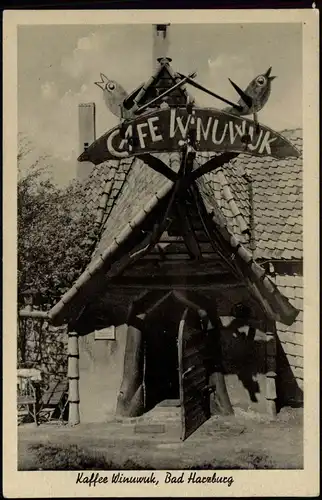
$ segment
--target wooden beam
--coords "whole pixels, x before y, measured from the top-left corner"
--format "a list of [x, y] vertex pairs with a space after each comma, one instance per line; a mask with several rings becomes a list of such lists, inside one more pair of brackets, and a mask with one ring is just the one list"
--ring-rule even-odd
[[159, 243], [175, 243], [181, 240], [181, 235], [173, 236], [169, 235], [168, 231], [165, 231], [162, 235], [159, 241]]
[[117, 275], [123, 273], [125, 269], [149, 253], [155, 246], [159, 242], [160, 238], [165, 231], [167, 231], [171, 224], [173, 219], [171, 213], [173, 205], [178, 194], [181, 190], [183, 188], [185, 179], [183, 175], [185, 171], [185, 156], [188, 152], [185, 150], [180, 166], [178, 175], [173, 187], [170, 198], [165, 211], [161, 219], [155, 226], [152, 233], [146, 237], [147, 243], [145, 246], [141, 243], [139, 249], [129, 255], [124, 256], [120, 263], [119, 261], [116, 266], [117, 271], [108, 274]]
[[176, 198], [183, 186], [184, 179], [183, 175], [185, 167], [185, 162], [182, 160], [179, 170], [178, 176], [176, 180], [172, 189], [171, 195], [164, 214], [163, 215], [161, 220], [156, 224], [150, 237], [149, 243], [144, 247], [133, 253], [129, 256], [124, 257], [126, 263], [122, 267], [122, 272], [129, 266], [151, 251], [159, 241], [163, 233], [168, 230], [172, 222], [173, 218], [171, 214], [172, 208]]
[[149, 314], [165, 300], [171, 293], [171, 291], [165, 292], [161, 290], [156, 290], [152, 291], [148, 291], [143, 294], [141, 294], [139, 298], [134, 300], [132, 306], [133, 314], [137, 315], [142, 313]]
[[49, 317], [48, 312], [44, 311], [36, 310], [28, 311], [30, 310], [24, 310], [24, 309], [19, 311], [19, 317], [24, 318], [28, 318], [45, 319], [49, 319]]
[[193, 310], [197, 311], [200, 317], [203, 318], [207, 315], [205, 309], [201, 308], [198, 304], [190, 300], [184, 292], [176, 290], [174, 290], [173, 294], [176, 299], [186, 307], [188, 307]]
[[276, 381], [277, 377], [277, 340], [276, 327], [273, 322], [268, 322], [266, 329], [266, 399], [267, 411], [269, 415], [272, 419], [276, 419], [277, 407], [276, 409], [277, 397]]
[[232, 275], [227, 273], [220, 275], [217, 274], [213, 275], [208, 274], [201, 276], [187, 275], [187, 276], [177, 273], [177, 275], [167, 276], [162, 275], [158, 276], [126, 276], [124, 275], [112, 278], [110, 282], [124, 285], [129, 284], [141, 284], [148, 287], [152, 284], [168, 284], [169, 287], [173, 287], [174, 283], [182, 284], [197, 285], [220, 284], [234, 284], [238, 283]]
[[215, 156], [206, 162], [200, 167], [192, 172], [189, 177], [189, 180], [191, 183], [196, 180], [203, 175], [217, 169], [221, 167], [226, 163], [227, 163], [239, 155], [239, 153], [231, 152], [226, 152], [219, 155]]
[[237, 280], [240, 280], [241, 277], [233, 262], [230, 260], [230, 256], [226, 254], [224, 249], [220, 248], [223, 246], [218, 242], [218, 237], [220, 240], [220, 236], [212, 229], [213, 222], [209, 220], [209, 215], [206, 210], [202, 200], [200, 194], [195, 185], [191, 185], [190, 190], [194, 199], [197, 208], [198, 214], [204, 230], [212, 246], [214, 251], [218, 254], [227, 265], [227, 268], [229, 268], [234, 276], [236, 276]]
[[[195, 238], [192, 232], [189, 233], [187, 229], [186, 235], [189, 240], [189, 244], [183, 239], [180, 241], [167, 243], [163, 242], [159, 242], [159, 244], [163, 250], [165, 256], [172, 254], [187, 253], [193, 257], [192, 250], [189, 253], [187, 247], [188, 244], [192, 246], [197, 245], [197, 247], [200, 251], [200, 256], [204, 255], [202, 254], [213, 253], [215, 256], [216, 254], [212, 244], [208, 242], [198, 242]], [[155, 248], [150, 251], [157, 254], [157, 249]], [[193, 244], [191, 239], [195, 239], [195, 242]], [[195, 249], [196, 254], [198, 249]]]
[[147, 317], [160, 307], [164, 301], [165, 302], [172, 294], [172, 290], [171, 290], [168, 292], [164, 293], [162, 297], [152, 305], [151, 306], [146, 312], [146, 317]]
[[178, 179], [178, 174], [176, 173], [161, 160], [158, 158], [148, 153], [144, 154], [137, 155], [137, 159], [138, 158], [155, 171], [163, 175], [174, 182]]
[[163, 233], [168, 230], [172, 222], [173, 217], [171, 213], [173, 205], [178, 193], [182, 189], [184, 180], [183, 174], [185, 167], [185, 162], [182, 160], [176, 180], [174, 183], [168, 204], [167, 204], [165, 212], [159, 222], [155, 224], [154, 228], [151, 234], [148, 234], [133, 252], [124, 256], [121, 260], [113, 265], [107, 275], [115, 276], [123, 273], [126, 269], [151, 251], [159, 241]]
[[169, 290], [169, 288], [173, 289], [184, 290], [189, 290], [192, 288], [197, 291], [222, 292], [230, 289], [243, 288], [242, 284], [238, 283], [218, 283], [200, 284], [178, 283], [155, 283], [151, 282], [150, 284], [134, 283], [121, 283], [109, 282], [107, 285], [107, 290], [115, 293], [120, 292], [121, 294], [123, 290]]
[[171, 290], [176, 288], [180, 289], [221, 290], [233, 287], [239, 287], [242, 285], [229, 275], [224, 275], [220, 276], [216, 275], [207, 275], [199, 277], [191, 276], [173, 276], [169, 277], [165, 276], [151, 277], [144, 277], [120, 276], [108, 281], [106, 284], [107, 290], [115, 290], [123, 288], [128, 289], [167, 290]]
[[128, 254], [124, 255], [121, 259], [113, 264], [107, 273], [107, 277], [116, 276], [124, 272], [124, 270], [130, 266], [130, 265], [135, 263], [140, 257], [148, 253], [151, 242], [152, 234], [148, 233], [143, 239], [135, 248], [132, 254]]
[[188, 211], [185, 205], [185, 199], [183, 199], [181, 203], [179, 199], [176, 206], [179, 218], [180, 222], [181, 220], [182, 225], [181, 229], [185, 244], [189, 252], [193, 257], [197, 259], [201, 259], [202, 255], [201, 250], [192, 226]]
[[123, 256], [119, 261], [112, 265], [112, 266], [108, 273], [108, 276], [116, 276], [121, 274], [129, 267], [153, 250], [153, 249], [158, 242], [163, 232], [167, 230], [172, 221], [170, 216], [171, 210], [176, 194], [176, 186], [178, 186], [178, 180], [174, 186], [169, 202], [161, 220], [157, 223], [156, 223], [152, 232], [147, 234], [144, 238], [131, 253]]
[[72, 426], [80, 424], [79, 397], [79, 353], [78, 334], [75, 332], [69, 332], [68, 337], [68, 368], [69, 390], [68, 396], [69, 406], [69, 416], [68, 414], [69, 424]]
[[218, 277], [229, 275], [229, 273], [219, 264], [215, 262], [182, 261], [161, 261], [156, 263], [148, 260], [144, 260], [128, 270], [125, 275], [126, 276], [139, 277], [144, 276], [157, 277], [168, 276], [168, 277], [181, 275], [182, 276], [189, 276], [192, 274], [195, 276], [206, 276], [210, 274], [220, 276]]
[[[149, 255], [144, 256], [144, 261], [156, 261], [163, 262], [172, 261], [193, 262], [192, 258], [190, 257], [188, 253], [176, 252], [178, 253], [166, 253], [165, 250], [162, 259], [158, 252], [152, 253], [147, 254]], [[207, 260], [207, 261], [216, 263], [221, 262], [221, 260], [216, 253], [212, 252], [207, 252], [202, 254], [203, 260]]]

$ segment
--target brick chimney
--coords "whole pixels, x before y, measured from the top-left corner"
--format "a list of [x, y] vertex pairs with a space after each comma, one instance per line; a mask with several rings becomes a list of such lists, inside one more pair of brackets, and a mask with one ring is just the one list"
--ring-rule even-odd
[[153, 27], [153, 63], [154, 69], [159, 66], [158, 59], [163, 58], [167, 58], [169, 54], [168, 55], [169, 49], [169, 28], [170, 24], [154, 24]]
[[[78, 153], [79, 155], [96, 139], [95, 120], [95, 103], [80, 103], [78, 109], [78, 117], [79, 119], [78, 123], [79, 131], [79, 149]], [[77, 162], [77, 178], [80, 182], [87, 178], [91, 171], [94, 165], [90, 162]]]

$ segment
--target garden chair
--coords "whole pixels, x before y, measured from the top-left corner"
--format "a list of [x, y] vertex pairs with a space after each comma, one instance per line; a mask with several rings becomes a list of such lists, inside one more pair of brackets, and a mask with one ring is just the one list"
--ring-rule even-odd
[[38, 418], [39, 422], [50, 422], [54, 420], [58, 420], [59, 422], [63, 422], [65, 410], [68, 403], [68, 382], [65, 378], [65, 380], [55, 381], [51, 382], [48, 387], [43, 394], [41, 398], [40, 404], [40, 408], [38, 412]]
[[18, 375], [17, 393], [17, 407], [18, 425], [19, 425], [26, 420], [29, 415], [38, 426], [37, 411], [37, 397], [36, 390], [30, 378], [28, 377], [23, 377]]

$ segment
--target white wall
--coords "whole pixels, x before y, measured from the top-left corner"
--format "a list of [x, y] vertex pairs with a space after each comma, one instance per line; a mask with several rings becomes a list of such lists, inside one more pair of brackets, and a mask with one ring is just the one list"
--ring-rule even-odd
[[114, 416], [116, 407], [117, 397], [120, 387], [122, 379], [127, 325], [116, 326], [115, 340], [94, 340], [94, 333], [79, 338], [80, 372], [80, 417], [82, 423], [91, 422], [103, 422]]

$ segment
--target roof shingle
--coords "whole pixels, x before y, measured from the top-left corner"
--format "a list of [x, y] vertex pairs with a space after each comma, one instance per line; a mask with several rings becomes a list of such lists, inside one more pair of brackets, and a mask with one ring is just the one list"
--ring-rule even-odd
[[[242, 174], [246, 174], [252, 179], [253, 193], [255, 234], [256, 246], [254, 257], [258, 259], [283, 259], [290, 260], [302, 259], [302, 157], [279, 160], [267, 157], [254, 157], [247, 155], [240, 155], [228, 165], [223, 168], [238, 207], [245, 220], [249, 222], [250, 212], [250, 202], [246, 181]], [[249, 243], [245, 237], [241, 235], [233, 216], [223, 202], [223, 213], [227, 220], [228, 225], [241, 240], [245, 244]], [[282, 134], [302, 152], [302, 133], [300, 129], [282, 132]], [[218, 190], [217, 175], [216, 171], [205, 176], [215, 191], [217, 199], [222, 196]]]

